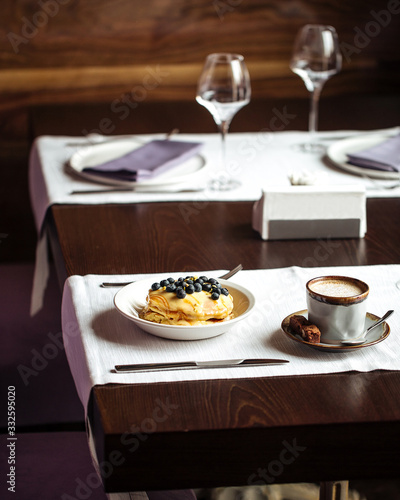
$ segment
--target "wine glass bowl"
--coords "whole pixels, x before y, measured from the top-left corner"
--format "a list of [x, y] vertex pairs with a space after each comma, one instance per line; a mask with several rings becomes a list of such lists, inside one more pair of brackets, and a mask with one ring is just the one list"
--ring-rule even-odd
[[198, 103], [204, 106], [211, 114], [221, 134], [222, 140], [222, 166], [225, 172], [220, 172], [220, 176], [211, 183], [210, 187], [215, 190], [228, 190], [236, 188], [239, 184], [237, 180], [230, 178], [227, 171], [226, 154], [226, 136], [228, 132], [230, 124], [234, 116], [241, 108], [249, 103], [251, 95], [250, 77], [242, 55], [238, 54], [222, 53], [215, 53], [207, 56], [198, 83], [196, 99]]
[[310, 152], [321, 152], [323, 149], [316, 139], [316, 133], [318, 121], [318, 107], [320, 95], [323, 87], [327, 80], [336, 74], [341, 70], [342, 60], [338, 39], [336, 31], [332, 26], [324, 25], [314, 25], [310, 24], [302, 27], [296, 38], [290, 63], [290, 69], [302, 78], [308, 91], [311, 95], [309, 119], [309, 124], [310, 142], [304, 144], [300, 147], [303, 151]]

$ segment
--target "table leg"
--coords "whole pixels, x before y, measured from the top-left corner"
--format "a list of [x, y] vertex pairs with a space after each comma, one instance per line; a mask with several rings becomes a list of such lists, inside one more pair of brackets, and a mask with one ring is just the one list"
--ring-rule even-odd
[[319, 500], [348, 500], [348, 481], [334, 481], [330, 482], [320, 482], [320, 493]]

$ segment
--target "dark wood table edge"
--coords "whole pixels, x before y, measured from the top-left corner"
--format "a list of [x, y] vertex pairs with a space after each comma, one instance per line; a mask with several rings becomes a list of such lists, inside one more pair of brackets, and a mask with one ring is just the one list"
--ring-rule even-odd
[[[378, 411], [362, 421], [351, 421], [348, 415], [341, 421], [334, 422], [327, 409], [326, 423], [318, 424], [302, 422], [295, 425], [278, 416], [266, 417], [266, 423], [256, 421], [251, 428], [237, 427], [232, 423], [221, 428], [208, 426], [165, 430], [156, 428], [144, 433], [138, 422], [147, 420], [141, 414], [133, 427], [116, 428], [114, 432], [104, 431], [106, 424], [101, 418], [104, 393], [115, 390], [116, 405], [120, 398], [121, 385], [95, 386], [91, 392], [88, 408], [88, 412], [99, 462], [106, 464], [114, 462], [113, 466], [120, 469], [117, 478], [112, 474], [102, 477], [106, 492], [134, 490], [170, 489], [298, 482], [311, 482], [366, 479], [373, 477], [384, 479], [397, 478], [400, 449], [392, 445], [400, 440], [400, 422], [394, 414], [392, 419], [382, 421]], [[284, 377], [268, 377], [264, 379], [214, 380], [196, 381], [197, 387], [207, 395], [214, 390], [226, 396], [231, 394], [234, 386], [257, 392], [260, 382], [271, 388], [274, 394], [275, 379]], [[391, 386], [394, 378], [399, 384], [400, 372], [380, 371], [371, 373], [345, 372], [357, 381], [360, 391], [373, 385], [376, 374], [383, 375]], [[315, 382], [317, 391], [334, 380], [347, 384], [342, 374], [336, 374], [295, 376], [288, 378], [295, 388], [296, 380], [310, 380], [310, 394]], [[161, 398], [169, 393], [172, 383], [149, 384], [148, 389]], [[166, 475], [161, 472], [170, 468], [171, 456], [175, 457], [177, 471], [184, 467], [186, 475]], [[129, 384], [124, 397], [135, 398], [135, 390], [144, 390], [142, 385]], [[167, 447], [171, 442], [171, 435], [176, 445], [173, 449]], [[151, 472], [145, 466], [151, 458], [152, 464]], [[190, 386], [193, 381], [178, 383]], [[265, 447], [260, 449], [261, 442], [265, 442]], [[370, 457], [366, 463], [365, 456]], [[237, 460], [238, 455], [243, 459]]]

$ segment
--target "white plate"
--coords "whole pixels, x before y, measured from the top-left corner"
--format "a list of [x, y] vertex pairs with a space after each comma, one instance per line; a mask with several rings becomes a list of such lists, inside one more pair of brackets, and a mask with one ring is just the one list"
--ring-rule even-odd
[[102, 184], [129, 187], [136, 190], [145, 190], [170, 187], [175, 187], [178, 189], [183, 189], [187, 186], [192, 186], [197, 187], [200, 182], [204, 181], [207, 169], [207, 165], [204, 157], [200, 155], [196, 155], [166, 172], [151, 180], [138, 182], [109, 179], [95, 173], [87, 172], [83, 171], [83, 168], [92, 167], [124, 155], [144, 144], [133, 139], [124, 139], [107, 143], [101, 143], [79, 149], [70, 158], [68, 165], [72, 172], [85, 179], [94, 182]]
[[368, 133], [336, 142], [329, 146], [326, 153], [327, 158], [339, 168], [360, 176], [366, 176], [379, 179], [398, 180], [400, 175], [398, 172], [392, 172], [382, 171], [370, 168], [360, 167], [349, 164], [347, 154], [358, 152], [374, 146], [387, 140], [397, 134], [399, 133], [395, 130], [392, 134], [388, 133]]
[[[289, 325], [290, 317], [294, 315], [301, 315], [308, 319], [308, 310], [303, 310], [291, 314], [285, 318], [282, 322], [281, 328], [288, 337], [297, 342], [313, 348], [319, 350], [331, 352], [347, 352], [347, 351], [360, 349], [374, 345], [386, 339], [390, 332], [390, 328], [388, 324], [384, 322], [371, 331], [368, 335], [368, 342], [360, 345], [352, 346], [347, 346], [319, 343], [311, 343], [306, 341], [292, 331]], [[374, 322], [380, 318], [372, 313], [366, 313], [365, 325], [365, 329], [369, 327]]]
[[[156, 336], [176, 340], [200, 340], [215, 337], [224, 333], [243, 320], [250, 314], [255, 305], [255, 299], [253, 294], [245, 288], [228, 280], [218, 279], [219, 283], [228, 289], [233, 298], [234, 306], [234, 313], [235, 317], [231, 320], [202, 326], [184, 326], [166, 325], [155, 323], [139, 318], [139, 314], [145, 305], [148, 291], [152, 285], [157, 279], [152, 278], [138, 281], [130, 284], [126, 286], [116, 293], [114, 300], [115, 306], [120, 313], [132, 321], [139, 327], [146, 332]], [[174, 277], [174, 273], [170, 276]]]

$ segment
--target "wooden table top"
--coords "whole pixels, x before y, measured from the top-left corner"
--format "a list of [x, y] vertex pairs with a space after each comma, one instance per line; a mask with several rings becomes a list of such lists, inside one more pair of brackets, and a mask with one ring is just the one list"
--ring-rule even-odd
[[[394, 478], [398, 476], [400, 427], [400, 372], [353, 373], [316, 376], [279, 377], [260, 379], [214, 380], [138, 385], [95, 386], [88, 408], [99, 460], [110, 465], [103, 481], [107, 491], [150, 490], [307, 481], [374, 478]], [[53, 253], [62, 278], [74, 274], [143, 273], [230, 268], [241, 262], [245, 269], [275, 268], [296, 265], [309, 267], [400, 263], [400, 199], [369, 199], [367, 203], [368, 232], [364, 239], [283, 241], [263, 241], [251, 227], [252, 202], [229, 203], [221, 202], [188, 203], [193, 212], [188, 223], [182, 218], [182, 203], [154, 203], [130, 205], [73, 206], [52, 206], [50, 224]]]

